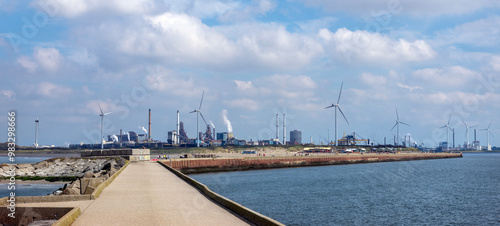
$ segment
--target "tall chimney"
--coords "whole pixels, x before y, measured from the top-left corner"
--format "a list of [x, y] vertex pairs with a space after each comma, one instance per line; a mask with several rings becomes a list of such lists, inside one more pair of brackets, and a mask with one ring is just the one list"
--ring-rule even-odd
[[122, 143], [123, 139], [122, 140], [123, 134], [122, 133], [122, 129], [120, 129], [120, 134], [119, 132], [120, 136], [119, 137], [120, 147], [122, 147]]
[[276, 114], [276, 139], [279, 140], [279, 116], [280, 115]]
[[476, 142], [477, 141], [476, 136], [476, 129], [474, 129], [474, 142]]
[[177, 110], [177, 128], [176, 143], [179, 144], [180, 144], [180, 125], [179, 110]]
[[283, 145], [286, 145], [286, 116], [287, 115], [283, 114]]
[[149, 109], [149, 117], [148, 132], [148, 140], [151, 141], [151, 109]]
[[34, 143], [35, 148], [38, 148], [38, 132], [39, 122], [38, 115], [35, 121], [36, 124], [35, 129], [35, 145]]

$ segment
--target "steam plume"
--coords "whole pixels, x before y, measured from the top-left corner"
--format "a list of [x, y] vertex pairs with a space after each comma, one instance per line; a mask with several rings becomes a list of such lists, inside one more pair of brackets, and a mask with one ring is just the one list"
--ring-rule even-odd
[[233, 131], [231, 123], [227, 117], [227, 110], [225, 109], [222, 110], [222, 114], [224, 122], [224, 123], [227, 127], [228, 133], [232, 133]]

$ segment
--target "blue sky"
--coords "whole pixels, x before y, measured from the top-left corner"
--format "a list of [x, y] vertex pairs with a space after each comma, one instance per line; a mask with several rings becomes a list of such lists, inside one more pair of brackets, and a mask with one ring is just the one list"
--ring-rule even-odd
[[[438, 128], [446, 124], [450, 115], [457, 145], [466, 142], [464, 122], [483, 130], [492, 120], [490, 144], [500, 146], [498, 113], [500, 109], [500, 1], [439, 1], [379, 0], [375, 1], [305, 0], [276, 1], [270, 0], [241, 1], [229, 0], [211, 0], [165, 1], [143, 0], [126, 1], [62, 0], [0, 1], [0, 77], [0, 107], [3, 112], [17, 110], [17, 134], [20, 145], [31, 145], [34, 141], [34, 121], [38, 115], [40, 119], [40, 144], [62, 146], [68, 143], [93, 143], [99, 140], [99, 102], [105, 111], [115, 112], [106, 117], [105, 134], [117, 134], [120, 130], [141, 132], [137, 127], [147, 125], [148, 108], [152, 108], [152, 137], [165, 142], [167, 132], [175, 129], [176, 111], [180, 109], [181, 117], [190, 138], [196, 134], [196, 116], [188, 113], [198, 106], [203, 90], [205, 94], [202, 110], [206, 118], [214, 123], [217, 131], [227, 131], [221, 112], [226, 109], [236, 137], [243, 139], [269, 139], [275, 136], [275, 114], [287, 114], [287, 132], [295, 129], [303, 131], [303, 141], [326, 142], [328, 135], [333, 139], [334, 129], [333, 109], [323, 109], [337, 100], [340, 84], [344, 82], [341, 105], [350, 125], [339, 119], [339, 134], [355, 132], [377, 143], [383, 143], [385, 136], [390, 143], [397, 131], [390, 131], [396, 120], [396, 107], [402, 121], [412, 125], [400, 127], [400, 138], [409, 134], [416, 143], [434, 146], [447, 139], [445, 130]], [[7, 140], [7, 118], [0, 116], [0, 136]], [[486, 131], [478, 131], [477, 136], [482, 145], [486, 145]]]

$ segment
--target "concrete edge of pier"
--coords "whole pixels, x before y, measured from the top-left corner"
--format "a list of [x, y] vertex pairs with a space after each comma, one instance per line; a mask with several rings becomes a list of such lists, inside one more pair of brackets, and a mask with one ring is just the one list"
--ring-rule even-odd
[[208, 187], [175, 169], [174, 169], [160, 161], [158, 163], [167, 169], [192, 186], [198, 189], [206, 196], [226, 208], [249, 221], [257, 225], [281, 225], [285, 225], [273, 219], [252, 210], [242, 205], [224, 197], [210, 190]]

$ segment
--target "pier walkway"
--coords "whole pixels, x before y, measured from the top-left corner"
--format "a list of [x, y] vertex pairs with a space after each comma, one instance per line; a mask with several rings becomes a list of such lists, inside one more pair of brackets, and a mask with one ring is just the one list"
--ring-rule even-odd
[[157, 163], [149, 162], [131, 162], [127, 168], [105, 189], [96, 200], [79, 202], [54, 203], [32, 203], [28, 206], [73, 206], [80, 206], [82, 213], [72, 225], [192, 225], [250, 225], [246, 221], [207, 198], [197, 190]]

